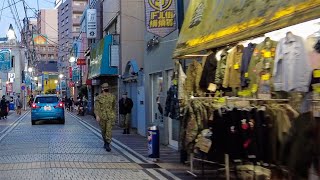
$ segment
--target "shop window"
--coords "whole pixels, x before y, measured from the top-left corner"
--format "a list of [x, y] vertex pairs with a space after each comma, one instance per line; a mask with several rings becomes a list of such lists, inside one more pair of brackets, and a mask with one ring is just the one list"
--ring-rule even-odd
[[151, 79], [152, 97], [152, 101], [151, 99], [152, 105], [152, 123], [157, 124], [162, 124], [163, 122], [163, 116], [164, 110], [165, 98], [163, 95], [163, 77], [162, 73], [156, 73], [151, 75]]

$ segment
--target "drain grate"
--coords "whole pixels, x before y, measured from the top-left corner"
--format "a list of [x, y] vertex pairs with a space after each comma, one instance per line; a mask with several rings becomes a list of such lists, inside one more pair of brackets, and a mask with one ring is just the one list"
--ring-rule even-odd
[[149, 169], [158, 168], [162, 168], [156, 164], [137, 164], [140, 166], [145, 169]]

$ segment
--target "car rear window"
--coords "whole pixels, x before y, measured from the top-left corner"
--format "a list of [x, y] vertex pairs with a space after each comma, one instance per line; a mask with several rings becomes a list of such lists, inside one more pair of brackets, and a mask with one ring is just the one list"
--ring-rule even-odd
[[59, 101], [58, 97], [38, 97], [35, 99], [35, 103], [57, 103]]

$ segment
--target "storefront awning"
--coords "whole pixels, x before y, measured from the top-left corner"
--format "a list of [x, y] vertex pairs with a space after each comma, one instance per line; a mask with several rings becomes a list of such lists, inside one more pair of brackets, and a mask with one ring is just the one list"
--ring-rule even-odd
[[214, 48], [237, 42], [254, 37], [262, 35], [265, 33], [299, 23], [318, 18], [320, 17], [320, 0], [288, 0], [284, 1], [254, 0], [243, 0], [239, 1], [229, 0], [190, 0], [190, 2], [173, 56], [175, 58], [183, 58], [191, 54], [199, 52], [206, 49]]

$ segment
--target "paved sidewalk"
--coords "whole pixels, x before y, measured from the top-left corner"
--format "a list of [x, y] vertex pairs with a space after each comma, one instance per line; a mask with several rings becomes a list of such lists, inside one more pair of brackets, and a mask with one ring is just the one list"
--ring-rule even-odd
[[[166, 169], [168, 170], [182, 179], [193, 179], [190, 175], [186, 173], [189, 167], [180, 163], [180, 154], [178, 151], [171, 148], [167, 146], [161, 145], [160, 148], [160, 158], [158, 162], [155, 163], [162, 168]], [[126, 135], [122, 134], [123, 130], [122, 129], [118, 127], [114, 127], [113, 132], [113, 139], [114, 139], [120, 142], [126, 146], [130, 150], [128, 151], [132, 150], [141, 155], [146, 159], [148, 159], [147, 148], [147, 141], [146, 137], [144, 137], [133, 132], [129, 135]], [[85, 116], [76, 116], [78, 117], [89, 124], [99, 129], [99, 125], [92, 115], [87, 115]], [[72, 114], [76, 115], [75, 113]]]
[[[15, 113], [17, 112], [13, 111], [9, 111], [7, 118], [8, 119], [1, 119], [0, 122], [0, 133], [1, 133], [8, 127], [14, 123], [20, 116]], [[21, 116], [23, 116], [26, 111], [24, 111], [22, 110]]]

